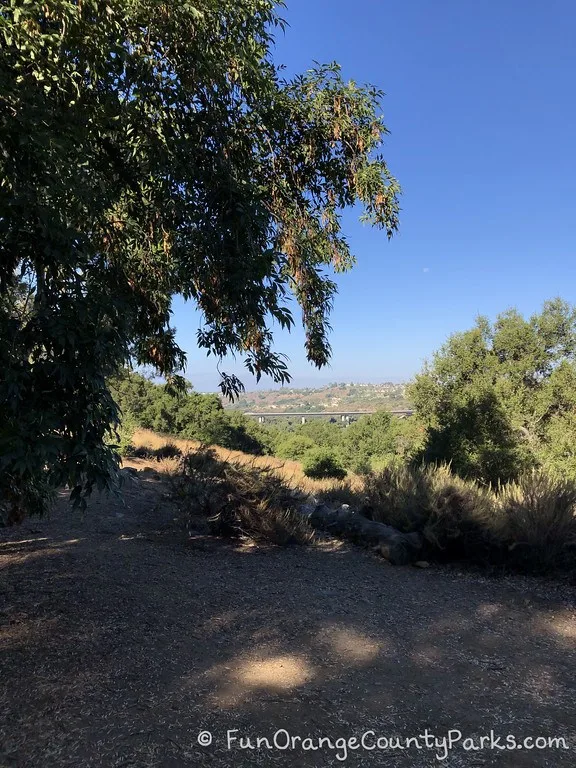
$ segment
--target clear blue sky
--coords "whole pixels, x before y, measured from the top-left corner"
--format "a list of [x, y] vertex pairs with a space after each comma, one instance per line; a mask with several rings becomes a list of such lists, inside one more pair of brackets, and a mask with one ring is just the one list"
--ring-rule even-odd
[[[384, 234], [361, 225], [353, 213], [345, 216], [345, 230], [359, 263], [353, 272], [337, 278], [340, 290], [332, 320], [333, 365], [319, 372], [305, 361], [301, 330], [277, 336], [276, 348], [289, 354], [295, 386], [320, 386], [331, 381], [408, 380], [450, 333], [470, 327], [478, 313], [491, 317], [513, 305], [526, 314], [538, 310], [544, 300], [558, 295], [576, 304], [576, 6], [572, 0], [486, 0], [480, 4], [457, 0], [289, 0], [283, 15], [290, 25], [285, 34], [278, 33], [276, 59], [290, 74], [310, 68], [313, 61], [339, 61], [346, 78], [372, 83], [385, 91], [384, 114], [390, 133], [384, 150], [387, 161], [403, 188], [400, 232], [389, 242]], [[213, 360], [194, 347], [199, 315], [176, 300], [174, 320], [180, 342], [190, 356], [186, 375], [200, 392], [215, 389], [219, 380]], [[222, 369], [239, 373], [249, 390], [256, 385], [239, 363], [226, 362]]]

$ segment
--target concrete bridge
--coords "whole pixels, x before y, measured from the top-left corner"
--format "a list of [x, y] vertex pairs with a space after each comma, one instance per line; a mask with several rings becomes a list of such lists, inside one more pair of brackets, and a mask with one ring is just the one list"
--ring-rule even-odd
[[[329, 418], [340, 417], [341, 421], [350, 424], [351, 418], [356, 419], [361, 416], [368, 415], [376, 412], [375, 410], [363, 411], [346, 411], [301, 412], [245, 412], [244, 415], [250, 417], [257, 418], [260, 423], [264, 423], [267, 418], [300, 418], [302, 424], [306, 423], [307, 419], [312, 418]], [[392, 410], [388, 412], [399, 418], [406, 418], [413, 414], [413, 410]]]

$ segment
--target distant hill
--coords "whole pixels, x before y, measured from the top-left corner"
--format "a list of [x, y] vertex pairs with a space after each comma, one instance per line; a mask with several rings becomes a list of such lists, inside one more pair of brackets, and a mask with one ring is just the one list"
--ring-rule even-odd
[[351, 410], [401, 409], [411, 407], [405, 396], [405, 384], [386, 383], [376, 384], [333, 383], [321, 388], [295, 388], [285, 387], [280, 389], [246, 392], [233, 405], [223, 399], [224, 408], [244, 411], [279, 412], [304, 411], [313, 412]]

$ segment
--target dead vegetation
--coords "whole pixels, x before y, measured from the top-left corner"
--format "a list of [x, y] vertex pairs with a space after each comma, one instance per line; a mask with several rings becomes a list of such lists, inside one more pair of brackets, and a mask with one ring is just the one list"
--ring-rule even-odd
[[[257, 456], [216, 446], [210, 446], [218, 460], [270, 471], [271, 470], [289, 486], [309, 494], [317, 494], [327, 492], [343, 493], [348, 489], [355, 491], [360, 491], [362, 487], [362, 479], [357, 475], [349, 473], [345, 481], [329, 478], [320, 480], [309, 478], [305, 476], [300, 462], [280, 459], [272, 456]], [[159, 435], [149, 430], [139, 429], [133, 434], [132, 441], [137, 451], [143, 449], [149, 453], [156, 452], [156, 457], [166, 444], [179, 449], [183, 454], [200, 449], [203, 445], [197, 441], [181, 439]], [[172, 473], [177, 465], [170, 461], [159, 460], [158, 467], [159, 471]], [[130, 466], [129, 458], [124, 464]]]
[[369, 519], [390, 525], [405, 533], [420, 532], [424, 538], [426, 559], [443, 562], [458, 561], [484, 567], [509, 569], [546, 574], [576, 571], [576, 484], [543, 472], [528, 473], [518, 481], [493, 488], [460, 478], [447, 465], [415, 467], [406, 465], [393, 465], [363, 477], [350, 475], [344, 480], [314, 480], [305, 476], [299, 463], [268, 457], [258, 457], [214, 447], [208, 449], [193, 441], [167, 439], [141, 429], [134, 437], [135, 445], [156, 456], [157, 468], [171, 477], [174, 497], [190, 529], [204, 521], [210, 533], [226, 536], [239, 536], [278, 544], [307, 543], [313, 539], [312, 531], [296, 512], [299, 504], [310, 497], [331, 505], [346, 504]]
[[264, 542], [284, 546], [292, 544], [309, 544], [314, 538], [313, 530], [297, 511], [300, 501], [292, 488], [270, 468], [244, 464], [234, 460], [224, 461], [219, 458], [214, 449], [201, 447], [182, 456], [177, 470], [172, 476], [172, 498], [180, 509], [189, 531], [201, 520], [206, 521], [211, 534], [233, 538], [242, 537], [258, 542]]

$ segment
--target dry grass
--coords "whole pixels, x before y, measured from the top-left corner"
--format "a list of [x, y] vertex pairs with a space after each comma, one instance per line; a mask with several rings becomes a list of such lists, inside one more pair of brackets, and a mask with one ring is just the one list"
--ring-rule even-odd
[[270, 543], [282, 546], [311, 543], [315, 539], [314, 531], [296, 510], [301, 501], [300, 494], [280, 478], [273, 469], [250, 466], [245, 463], [221, 460], [213, 448], [199, 448], [185, 454], [180, 461], [179, 471], [174, 475], [172, 483], [172, 498], [179, 507], [191, 532], [197, 528], [198, 519], [206, 524], [210, 533], [221, 536], [246, 538], [255, 542]]
[[[291, 487], [312, 495], [316, 495], [325, 492], [339, 492], [346, 488], [359, 491], [362, 487], [362, 480], [359, 476], [350, 474], [346, 481], [331, 479], [315, 480], [305, 476], [300, 463], [296, 461], [284, 460], [269, 456], [256, 456], [215, 446], [210, 446], [217, 458], [221, 461], [268, 471], [272, 470], [279, 478]], [[198, 441], [181, 439], [160, 435], [149, 430], [140, 429], [135, 432], [132, 439], [133, 445], [137, 448], [146, 447], [156, 451], [169, 443], [178, 447], [184, 454], [204, 447]], [[171, 461], [160, 461], [157, 468], [161, 471], [173, 472], [176, 465]]]
[[547, 571], [555, 567], [574, 568], [576, 553], [576, 483], [541, 471], [534, 471], [502, 487], [496, 497], [497, 514], [494, 519], [494, 525], [497, 535], [508, 547], [512, 557], [519, 562], [535, 560], [540, 569]]
[[366, 477], [360, 493], [348, 489], [343, 493], [328, 493], [325, 498], [348, 503], [370, 518], [393, 526], [405, 532], [418, 531], [423, 534], [429, 557], [443, 560], [462, 560], [508, 567], [533, 572], [574, 571], [576, 564], [576, 483], [541, 472], [530, 473], [513, 482], [491, 489], [456, 476], [447, 465], [416, 467], [392, 465]]
[[[263, 517], [277, 520], [262, 538], [281, 541], [286, 535], [280, 532], [287, 527], [279, 511], [291, 506], [285, 497], [280, 504], [281, 493], [295, 491], [303, 498], [311, 495], [327, 503], [346, 503], [369, 518], [391, 525], [405, 532], [418, 531], [424, 535], [429, 559], [471, 561], [479, 565], [503, 566], [530, 572], [574, 571], [576, 564], [576, 484], [541, 472], [526, 475], [517, 482], [490, 489], [458, 477], [447, 465], [420, 467], [393, 464], [365, 477], [350, 474], [343, 480], [315, 480], [304, 476], [300, 463], [271, 457], [258, 457], [213, 446], [210, 451], [220, 474], [225, 473], [228, 483], [242, 488], [244, 521], [239, 522], [229, 515], [233, 528], [251, 530], [254, 538], [259, 538], [256, 529], [263, 526]], [[195, 441], [169, 438], [145, 430], [135, 432], [133, 443], [137, 447], [147, 446], [155, 452], [170, 443], [177, 446], [183, 454], [200, 452], [205, 448]], [[155, 468], [176, 478], [182, 473], [182, 461], [175, 457], [154, 462]], [[267, 495], [275, 487], [281, 489], [272, 503]]]

